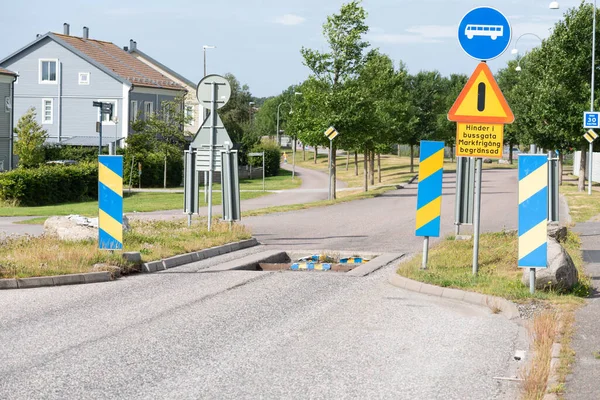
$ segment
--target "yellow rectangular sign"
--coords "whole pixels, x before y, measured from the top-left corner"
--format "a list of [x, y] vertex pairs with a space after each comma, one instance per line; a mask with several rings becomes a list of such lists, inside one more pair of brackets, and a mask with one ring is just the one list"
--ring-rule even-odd
[[504, 124], [465, 123], [457, 122], [456, 151], [456, 156], [471, 157], [496, 158], [502, 158], [503, 152], [503, 134]]

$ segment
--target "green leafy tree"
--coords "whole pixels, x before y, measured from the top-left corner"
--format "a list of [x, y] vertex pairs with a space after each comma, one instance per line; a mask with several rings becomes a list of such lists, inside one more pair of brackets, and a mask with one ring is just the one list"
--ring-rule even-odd
[[[328, 16], [323, 28], [323, 33], [330, 49], [326, 52], [309, 49], [303, 47], [301, 53], [304, 59], [304, 63], [311, 71], [312, 75], [311, 90], [319, 87], [321, 93], [311, 93], [312, 100], [318, 101], [315, 115], [311, 122], [321, 122], [320, 131], [324, 132], [328, 125], [334, 125], [340, 133], [340, 139], [330, 143], [332, 154], [335, 154], [335, 148], [339, 140], [341, 148], [345, 147], [354, 140], [351, 138], [352, 130], [346, 129], [344, 116], [348, 115], [347, 110], [353, 105], [347, 101], [356, 97], [354, 93], [349, 91], [344, 87], [350, 80], [354, 79], [365, 61], [364, 51], [370, 45], [362, 37], [369, 31], [365, 21], [367, 15], [364, 8], [360, 6], [360, 1], [353, 1], [342, 5], [339, 13]], [[335, 197], [336, 169], [335, 156], [331, 161], [333, 174], [330, 183], [334, 199]]]
[[453, 147], [455, 145], [456, 135], [456, 123], [448, 120], [447, 115], [448, 112], [458, 97], [468, 80], [467, 76], [463, 74], [451, 74], [449, 78], [443, 78], [443, 90], [440, 96], [441, 107], [440, 112], [437, 117], [437, 133], [436, 138], [445, 142], [447, 146]]
[[181, 157], [186, 143], [184, 127], [189, 121], [189, 117], [186, 117], [183, 107], [183, 103], [181, 99], [174, 99], [176, 100], [162, 102], [160, 109], [156, 112], [144, 120], [139, 119], [131, 125], [135, 133], [127, 138], [129, 154], [135, 155], [137, 160], [141, 160], [148, 156], [149, 153], [159, 153], [164, 157], [163, 180], [163, 186], [167, 188], [167, 168], [169, 158]]
[[47, 132], [37, 122], [35, 108], [31, 107], [27, 111], [18, 121], [14, 131], [17, 136], [15, 144], [15, 153], [19, 158], [19, 166], [25, 168], [34, 168], [40, 165], [45, 159], [44, 143], [48, 137]]

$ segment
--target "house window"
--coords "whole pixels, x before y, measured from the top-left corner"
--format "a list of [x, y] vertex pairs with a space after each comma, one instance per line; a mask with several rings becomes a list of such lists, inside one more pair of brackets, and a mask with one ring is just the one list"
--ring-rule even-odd
[[57, 83], [57, 60], [40, 60], [40, 83], [53, 84]]
[[149, 119], [150, 117], [154, 112], [154, 106], [153, 102], [146, 102], [144, 103], [145, 111], [144, 109], [146, 119]]
[[130, 120], [131, 122], [135, 122], [137, 120], [138, 114], [138, 102], [134, 100], [132, 100], [130, 104]]
[[79, 85], [89, 85], [90, 83], [90, 73], [88, 72], [80, 72], [78, 76], [80, 77], [78, 79]]
[[186, 105], [185, 110], [186, 125], [194, 125], [194, 106], [192, 105]]
[[53, 100], [51, 99], [42, 99], [42, 124], [53, 124]]

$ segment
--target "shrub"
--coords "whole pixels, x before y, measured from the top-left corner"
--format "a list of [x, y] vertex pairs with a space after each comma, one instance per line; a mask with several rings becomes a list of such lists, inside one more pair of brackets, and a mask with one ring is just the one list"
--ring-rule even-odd
[[44, 150], [43, 145], [48, 136], [46, 131], [37, 123], [35, 109], [34, 107], [28, 109], [26, 113], [20, 118], [14, 131], [18, 137], [14, 145], [14, 152], [19, 158], [19, 166], [23, 168], [34, 168], [41, 164], [44, 160]]
[[97, 162], [98, 156], [98, 148], [91, 146], [77, 146], [61, 145], [53, 144], [45, 147], [45, 161], [62, 160], [71, 160], [82, 161]]
[[[250, 152], [265, 152], [265, 176], [277, 176], [280, 168], [281, 156], [280, 148], [274, 141], [268, 140], [263, 140], [262, 142], [252, 148]], [[262, 157], [249, 157], [248, 160], [249, 164], [253, 167], [262, 167]]]
[[17, 205], [30, 206], [38, 206], [80, 201], [92, 199], [97, 199], [98, 191], [98, 164], [89, 162], [70, 166], [50, 165], [29, 169], [16, 169], [12, 171], [0, 174], [0, 199]]
[[[131, 176], [131, 182], [133, 187], [139, 187], [138, 163], [141, 162], [142, 166], [141, 184], [143, 188], [154, 187], [163, 187], [164, 181], [164, 153], [147, 153], [142, 157], [138, 155], [134, 160], [133, 171], [131, 171], [132, 163], [132, 154], [125, 149], [124, 154], [124, 168], [123, 183], [124, 187], [128, 187], [130, 179], [130, 173], [133, 172]], [[183, 150], [181, 154], [171, 153], [167, 159], [167, 186], [172, 187], [176, 187], [180, 186], [183, 180]]]

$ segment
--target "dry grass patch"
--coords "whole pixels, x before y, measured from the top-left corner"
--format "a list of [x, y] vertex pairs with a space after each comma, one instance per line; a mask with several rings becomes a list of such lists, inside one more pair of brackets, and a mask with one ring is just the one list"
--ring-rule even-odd
[[[5, 239], [0, 245], [0, 278], [17, 278], [58, 275], [91, 272], [95, 263], [121, 267], [124, 273], [135, 271], [138, 267], [122, 260], [120, 251], [98, 250], [96, 241], [65, 242], [49, 236], [23, 237]], [[167, 221], [131, 221], [131, 231], [124, 233], [124, 251], [136, 251], [141, 253], [144, 262], [155, 260], [251, 238], [250, 232], [243, 225], [234, 225], [231, 232], [228, 224], [216, 222], [212, 224], [212, 230], [208, 232], [206, 226], [206, 219], [197, 219], [189, 229], [185, 220]]]
[[542, 399], [545, 393], [548, 379], [551, 369], [552, 348], [557, 336], [557, 329], [559, 318], [557, 313], [552, 311], [547, 311], [536, 316], [530, 325], [530, 334], [532, 339], [534, 354], [529, 366], [526, 371], [523, 371], [523, 399], [528, 400], [533, 400]]
[[585, 191], [579, 192], [577, 188], [576, 184], [565, 184], [560, 188], [560, 192], [566, 196], [569, 207], [571, 217], [574, 223], [587, 221], [600, 214], [600, 192], [593, 190], [591, 197], [587, 192], [587, 186]]

